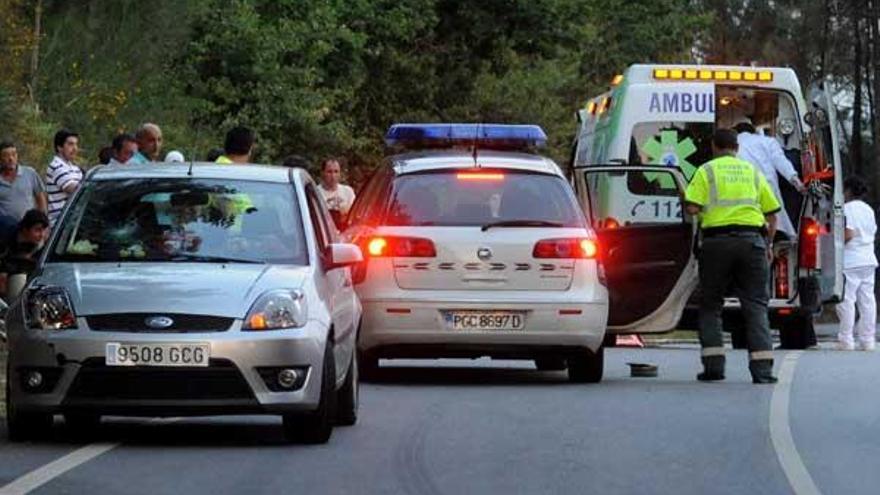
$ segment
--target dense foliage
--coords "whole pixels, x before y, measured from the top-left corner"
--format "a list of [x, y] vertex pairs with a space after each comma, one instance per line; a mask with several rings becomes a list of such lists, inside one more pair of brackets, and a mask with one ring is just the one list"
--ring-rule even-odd
[[51, 152], [50, 137], [59, 125], [82, 132], [85, 162], [95, 162], [98, 149], [121, 130], [131, 130], [146, 120], [163, 126], [167, 150], [178, 149], [198, 159], [220, 144], [226, 128], [242, 123], [258, 131], [258, 160], [277, 163], [291, 153], [314, 159], [331, 153], [348, 157], [355, 182], [381, 157], [381, 136], [390, 123], [401, 121], [490, 121], [540, 124], [551, 134], [551, 155], [563, 161], [575, 128], [574, 112], [592, 95], [606, 88], [612, 76], [630, 63], [657, 61], [708, 61], [772, 63], [795, 66], [806, 80], [832, 73], [845, 75], [850, 66], [830, 54], [839, 36], [817, 37], [816, 25], [845, 29], [846, 12], [829, 0], [754, 2], [741, 0], [291, 0], [115, 0], [0, 0], [0, 135], [14, 137], [30, 163], [42, 167]]

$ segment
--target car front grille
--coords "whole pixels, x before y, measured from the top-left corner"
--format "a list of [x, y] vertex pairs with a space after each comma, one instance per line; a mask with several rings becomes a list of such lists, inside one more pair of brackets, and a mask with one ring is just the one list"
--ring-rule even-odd
[[[234, 322], [233, 318], [205, 315], [150, 313], [116, 313], [112, 314], [89, 315], [85, 317], [90, 329], [96, 331], [106, 331], [152, 333], [186, 333], [209, 332], [220, 332], [227, 331]], [[166, 317], [172, 321], [171, 325], [165, 328], [155, 328], [148, 325], [148, 320], [158, 316]]]
[[211, 359], [208, 367], [199, 368], [163, 367], [119, 367], [105, 366], [103, 358], [93, 358], [85, 361], [70, 387], [67, 396], [67, 400], [95, 400], [118, 401], [140, 400], [149, 401], [176, 400], [180, 401], [254, 399], [251, 389], [238, 369], [232, 362], [227, 360]]

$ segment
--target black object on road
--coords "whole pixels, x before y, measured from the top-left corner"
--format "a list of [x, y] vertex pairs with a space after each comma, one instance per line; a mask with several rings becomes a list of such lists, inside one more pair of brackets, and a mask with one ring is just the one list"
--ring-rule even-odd
[[657, 377], [658, 373], [658, 366], [650, 364], [640, 363], [632, 363], [630, 362], [626, 364], [629, 365], [631, 370], [631, 377]]

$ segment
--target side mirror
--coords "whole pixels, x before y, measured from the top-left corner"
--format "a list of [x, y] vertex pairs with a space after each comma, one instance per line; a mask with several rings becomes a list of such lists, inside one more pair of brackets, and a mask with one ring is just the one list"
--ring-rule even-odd
[[354, 265], [363, 261], [363, 255], [360, 248], [357, 245], [344, 243], [335, 243], [329, 245], [328, 249], [329, 253], [330, 269], [345, 267]]

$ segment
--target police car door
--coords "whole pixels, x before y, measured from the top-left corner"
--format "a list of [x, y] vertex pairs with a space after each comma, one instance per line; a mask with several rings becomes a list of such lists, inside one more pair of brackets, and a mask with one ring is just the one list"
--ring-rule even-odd
[[[833, 98], [835, 91], [832, 84], [825, 82], [810, 88], [809, 100], [811, 108], [806, 119], [812, 128], [808, 139], [809, 159], [807, 178], [811, 175], [817, 179], [811, 182], [811, 193], [808, 198], [808, 205], [800, 229], [800, 267], [818, 280], [819, 297], [822, 302], [835, 302], [842, 299], [843, 289], [843, 258], [845, 221], [843, 211], [844, 197], [839, 135], [840, 127]], [[802, 304], [807, 303], [802, 297]]]
[[599, 239], [600, 257], [609, 290], [609, 333], [615, 334], [664, 332], [676, 328], [686, 303], [697, 284], [697, 266], [694, 254], [695, 224], [684, 209], [683, 198], [686, 181], [679, 168], [660, 166], [589, 166], [575, 168], [575, 184], [579, 199]]

